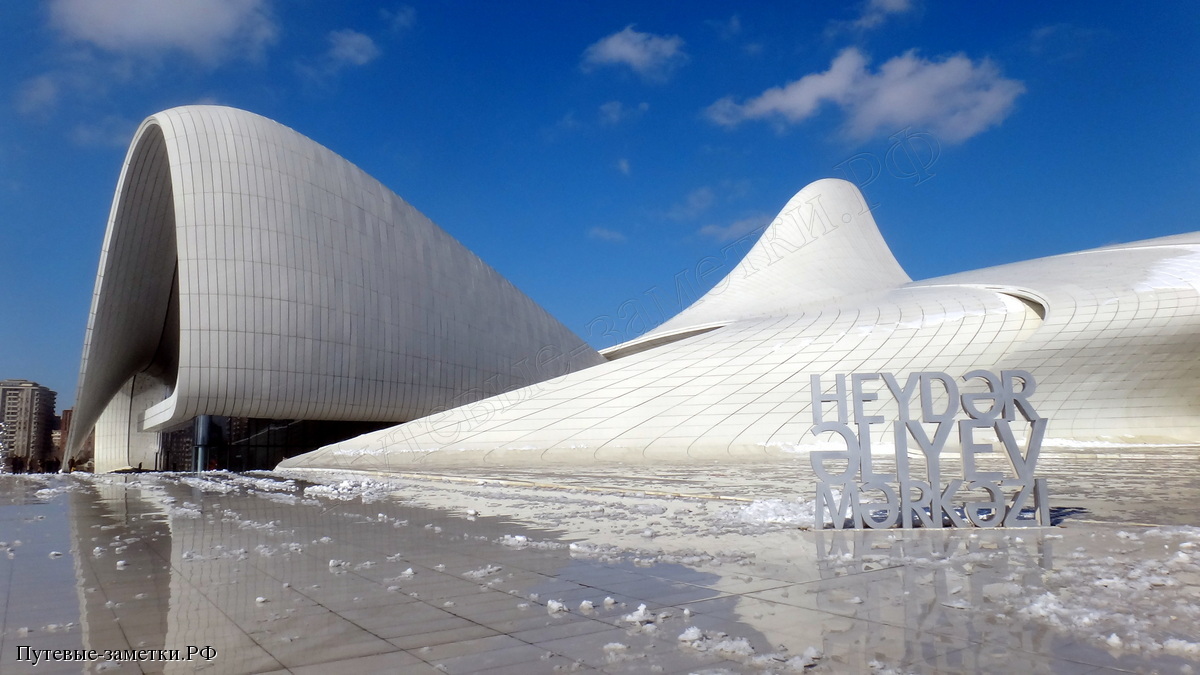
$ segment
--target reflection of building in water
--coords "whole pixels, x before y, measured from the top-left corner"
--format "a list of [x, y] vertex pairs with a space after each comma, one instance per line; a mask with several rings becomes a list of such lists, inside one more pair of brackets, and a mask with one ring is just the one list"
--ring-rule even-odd
[[[1051, 653], [1053, 644], [1068, 642], [1068, 638], [1054, 631], [1017, 630], [1014, 625], [1021, 618], [1002, 615], [1000, 601], [1007, 596], [1035, 594], [1043, 585], [1042, 574], [1053, 568], [1053, 545], [1056, 535], [1026, 529], [1017, 534], [973, 529], [971, 533], [924, 530], [877, 532], [862, 530], [816, 531], [817, 565], [823, 580], [814, 598], [817, 608], [847, 618], [840, 629], [831, 624], [826, 640], [853, 647], [841, 651], [858, 651], [885, 664], [917, 662], [951, 671], [981, 672], [992, 657], [984, 654], [983, 644], [1001, 644], [1013, 650], [1040, 654]], [[902, 632], [870, 629], [879, 624], [966, 640], [976, 648], [950, 650], [935, 640], [905, 640]], [[997, 609], [989, 612], [980, 610], [988, 604]]]
[[[232, 518], [204, 519], [198, 510], [204, 499], [197, 489], [190, 495], [173, 492], [165, 502], [163, 494], [121, 483], [88, 482], [69, 492], [70, 520], [83, 646], [90, 649], [184, 649], [188, 646], [215, 645], [222, 653], [218, 664], [222, 672], [258, 672], [277, 669], [279, 665], [260, 649], [237, 643], [250, 641], [227, 615], [235, 605], [253, 603], [256, 590], [237, 583], [238, 566], [247, 565], [247, 550], [239, 550], [238, 533], [242, 521]], [[193, 672], [202, 661], [148, 664], [172, 672]], [[193, 553], [219, 558], [214, 563], [191, 565]]]
[[123, 482], [80, 481], [68, 494], [77, 591], [80, 605], [80, 623], [85, 649], [163, 648], [167, 643], [168, 616], [172, 601], [171, 574], [164, 566], [169, 558], [172, 542], [169, 522], [158, 501], [141, 498], [142, 491], [127, 489]]
[[[216, 647], [215, 672], [272, 672], [281, 668], [400, 650], [389, 639], [417, 640], [429, 633], [505, 634], [581, 621], [606, 633], [593, 647], [601, 656], [614, 631], [630, 631], [630, 659], [694, 659], [697, 666], [712, 656], [679, 644], [675, 637], [695, 621], [752, 643], [760, 655], [776, 649], [751, 616], [743, 624], [725, 620], [736, 612], [740, 597], [717, 590], [725, 584], [741, 584], [725, 570], [700, 571], [681, 564], [578, 558], [563, 545], [541, 548], [532, 542], [558, 542], [555, 531], [531, 529], [497, 516], [470, 520], [393, 499], [318, 500], [297, 491], [295, 484], [254, 479], [256, 490], [238, 490], [250, 480], [223, 476], [174, 479], [140, 475], [83, 483], [69, 495], [77, 594], [85, 649]], [[651, 632], [620, 617], [636, 611], [638, 605], [602, 607], [605, 595], [646, 602], [674, 617]], [[498, 530], [531, 544], [526, 548], [496, 543]], [[163, 663], [165, 672], [193, 672], [200, 663]], [[545, 611], [548, 599], [564, 600], [571, 608], [560, 615]], [[684, 603], [703, 603], [705, 616], [683, 617]], [[604, 615], [590, 616], [578, 607], [586, 598]], [[530, 672], [544, 671], [534, 654]], [[818, 643], [813, 635], [804, 646]]]

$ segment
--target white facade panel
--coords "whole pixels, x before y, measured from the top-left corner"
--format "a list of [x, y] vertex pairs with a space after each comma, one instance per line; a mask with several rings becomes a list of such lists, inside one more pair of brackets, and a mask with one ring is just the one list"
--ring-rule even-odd
[[[822, 180], [807, 187], [792, 199], [739, 266], [708, 294], [648, 335], [605, 351], [610, 363], [334, 445], [285, 461], [283, 465], [387, 470], [453, 464], [700, 461], [777, 457], [818, 447], [824, 440], [809, 434], [813, 422], [811, 377], [817, 374], [828, 388], [837, 375], [939, 371], [958, 378], [973, 370], [1026, 370], [1036, 378], [1036, 411], [1050, 419], [1046, 444], [1196, 444], [1200, 436], [1200, 232], [1024, 262], [912, 283], [891, 255], [856, 188], [844, 181]], [[889, 446], [895, 412], [873, 428], [872, 443]]]
[[[290, 129], [247, 112], [215, 106], [187, 106], [152, 115], [138, 128], [122, 172], [105, 238], [82, 361], [72, 453], [133, 375], [155, 378], [169, 395], [125, 413], [141, 432], [171, 428], [202, 414], [322, 420], [403, 421], [603, 362], [603, 358], [493, 270], [403, 200], [345, 160]], [[131, 459], [128, 450], [98, 438], [97, 456]], [[540, 370], [522, 370], [542, 355]]]

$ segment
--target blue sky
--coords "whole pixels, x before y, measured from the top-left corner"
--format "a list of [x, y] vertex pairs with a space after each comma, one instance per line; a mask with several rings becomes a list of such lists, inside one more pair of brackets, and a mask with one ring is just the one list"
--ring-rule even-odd
[[1193, 231], [1200, 198], [1200, 3], [938, 3], [919, 0], [869, 0], [857, 3], [433, 2], [412, 4], [299, 0], [48, 0], [0, 4], [5, 40], [0, 68], [0, 255], [0, 376], [34, 379], [58, 391], [62, 408], [72, 402], [101, 241], [118, 173], [135, 126], [150, 113], [182, 104], [214, 103], [244, 108], [284, 123], [349, 159], [412, 203], [598, 348], [632, 337], [678, 311], [677, 280], [689, 301], [718, 279], [698, 280], [695, 264], [710, 255], [735, 263], [755, 228], [765, 225], [792, 194], [812, 180], [839, 176], [860, 183], [899, 262], [916, 279], [1120, 242]]

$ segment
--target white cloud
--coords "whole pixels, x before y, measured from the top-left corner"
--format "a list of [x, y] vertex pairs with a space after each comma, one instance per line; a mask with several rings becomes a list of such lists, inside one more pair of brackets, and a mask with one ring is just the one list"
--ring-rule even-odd
[[600, 116], [602, 124], [616, 124], [620, 122], [624, 114], [624, 105], [619, 101], [610, 101], [603, 104], [599, 107]]
[[618, 171], [625, 175], [630, 175], [631, 171], [631, 166], [629, 160], [626, 158], [619, 158], [616, 164]]
[[649, 104], [645, 102], [640, 103], [636, 108], [626, 107], [622, 102], [613, 100], [599, 106], [600, 123], [606, 125], [614, 125], [619, 123], [624, 120], [639, 116], [649, 108]]
[[[57, 68], [27, 80], [16, 90], [15, 107], [21, 114], [32, 117], [49, 116], [65, 105], [80, 106], [95, 106], [97, 101], [105, 100], [113, 86], [128, 83], [135, 73], [147, 79], [152, 77], [158, 64], [150, 63], [134, 64], [132, 57], [102, 58], [89, 51], [73, 50], [68, 67]], [[90, 114], [97, 114], [97, 108], [89, 107]]]
[[1075, 60], [1083, 57], [1090, 51], [1101, 46], [1110, 36], [1108, 31], [1074, 25], [1066, 23], [1040, 26], [1031, 31], [1029, 41], [1030, 51], [1036, 56], [1052, 62]]
[[736, 221], [726, 226], [708, 225], [701, 228], [698, 233], [703, 236], [714, 239], [719, 242], [726, 242], [735, 240], [765, 227], [770, 221], [770, 217], [763, 214], [758, 214]]
[[678, 36], [663, 36], [635, 31], [631, 25], [618, 32], [601, 39], [587, 48], [583, 55], [583, 67], [587, 70], [602, 66], [627, 66], [644, 79], [651, 81], [665, 81], [674, 71], [688, 59], [683, 50], [684, 40]]
[[235, 56], [256, 56], [277, 39], [278, 29], [269, 14], [266, 0], [52, 0], [50, 7], [51, 24], [71, 38], [90, 43], [107, 51], [121, 53], [141, 53], [176, 50], [187, 53], [203, 61], [216, 62]]
[[382, 51], [371, 37], [363, 33], [350, 29], [337, 29], [329, 32], [326, 37], [329, 47], [323, 55], [296, 64], [297, 71], [311, 82], [320, 86], [327, 86], [338, 73], [346, 68], [364, 66], [380, 56]]
[[913, 0], [868, 0], [865, 5], [859, 18], [850, 24], [853, 28], [864, 30], [876, 28], [884, 23], [891, 15], [904, 13], [913, 9]]
[[416, 12], [413, 7], [406, 5], [402, 5], [393, 10], [381, 9], [380, 13], [387, 23], [392, 31], [400, 31], [408, 29], [415, 25], [416, 17]]
[[55, 78], [48, 74], [44, 74], [33, 78], [25, 82], [18, 93], [17, 100], [17, 108], [22, 114], [29, 115], [42, 114], [53, 108], [59, 99], [60, 87]]
[[907, 126], [926, 128], [947, 142], [963, 141], [1002, 121], [1007, 117], [1016, 98], [1026, 90], [1021, 82], [1003, 77], [994, 63], [987, 59], [975, 62], [960, 53], [934, 62], [923, 59], [912, 50], [881, 65], [876, 72], [869, 72], [867, 58], [855, 48], [840, 52], [827, 71], [810, 74], [783, 86], [770, 89], [741, 105], [728, 96], [712, 104], [706, 112], [714, 122], [726, 126], [734, 126], [746, 120], [773, 119], [795, 124], [814, 116], [827, 102], [840, 107], [846, 116], [844, 132], [852, 138], [861, 139]]
[[78, 125], [71, 130], [71, 138], [77, 144], [87, 146], [99, 146], [124, 147], [128, 145], [136, 130], [137, 122], [118, 116], [107, 116], [102, 119]]
[[669, 219], [680, 221], [692, 220], [698, 217], [712, 206], [715, 200], [715, 195], [712, 189], [706, 186], [691, 191], [681, 203], [676, 204], [669, 209], [666, 215]]
[[627, 241], [627, 237], [622, 233], [602, 227], [593, 227], [588, 232], [588, 237], [594, 239], [615, 243], [622, 243]]
[[382, 53], [370, 36], [350, 29], [341, 29], [330, 32], [328, 36], [330, 47], [327, 55], [331, 68], [335, 70], [346, 66], [363, 66], [376, 58]]
[[717, 31], [718, 36], [725, 41], [730, 41], [737, 37], [742, 31], [742, 27], [739, 15], [733, 14], [728, 20], [722, 21], [709, 20], [705, 22]]
[[915, 4], [913, 0], [866, 0], [862, 3], [860, 13], [855, 19], [842, 21], [838, 20], [832, 21], [828, 24], [825, 30], [825, 37], [831, 39], [847, 32], [856, 33], [860, 36], [867, 31], [879, 28], [888, 21], [891, 17], [909, 12], [915, 9]]
[[576, 117], [575, 111], [571, 110], [565, 114], [555, 123], [555, 127], [560, 129], [571, 130], [580, 128], [582, 125]]

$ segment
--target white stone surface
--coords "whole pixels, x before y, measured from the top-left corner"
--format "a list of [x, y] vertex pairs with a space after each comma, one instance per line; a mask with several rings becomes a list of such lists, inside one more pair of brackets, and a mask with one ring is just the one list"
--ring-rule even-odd
[[155, 431], [175, 427], [201, 414], [316, 420], [405, 421], [603, 362], [603, 358], [468, 250], [384, 186], [336, 154], [288, 128], [248, 112], [217, 106], [186, 106], [152, 115], [137, 130], [121, 174], [105, 236], [83, 353], [71, 450], [76, 453], [88, 431], [103, 417], [96, 444], [96, 469], [101, 472], [144, 461]]
[[[1200, 442], [1200, 362], [1196, 358], [1200, 335], [1200, 232], [1168, 237], [911, 282], [887, 249], [856, 188], [844, 181], [822, 179], [795, 196], [739, 266], [710, 293], [645, 337], [604, 351], [612, 360], [604, 365], [343, 442], [285, 461], [283, 466], [394, 470], [410, 466], [764, 459], [813, 448], [826, 440], [811, 435], [810, 376], [821, 375], [829, 386], [836, 374], [941, 371], [958, 378], [975, 369], [1030, 371], [1038, 383], [1031, 401], [1049, 421], [1046, 444], [1183, 444]], [[886, 392], [864, 412], [884, 414], [886, 423], [873, 426], [875, 444], [889, 443], [896, 412], [885, 407]]]
[[[0, 603], [6, 611], [0, 635], [0, 672], [11, 673], [107, 672], [320, 673], [717, 673], [1188, 673], [1200, 666], [1200, 606], [1194, 590], [1200, 571], [1196, 447], [1119, 456], [1066, 453], [1045, 457], [1045, 470], [1056, 489], [1058, 528], [844, 531], [813, 529], [813, 479], [797, 475], [793, 462], [711, 466], [532, 469], [522, 472], [475, 470], [398, 477], [339, 471], [112, 475], [1, 475]], [[212, 645], [211, 660], [67, 663], [47, 657], [36, 666], [18, 659], [23, 649], [184, 649]]]

